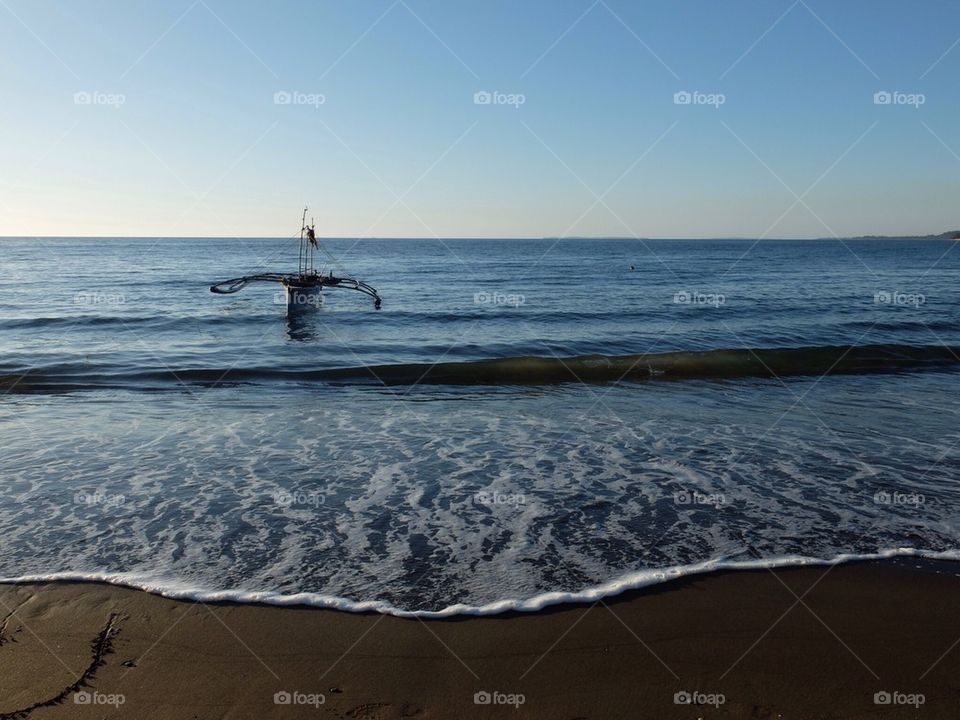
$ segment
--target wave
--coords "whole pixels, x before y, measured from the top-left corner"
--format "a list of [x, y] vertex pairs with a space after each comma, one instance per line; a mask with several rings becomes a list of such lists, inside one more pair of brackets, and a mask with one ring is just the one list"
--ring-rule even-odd
[[[202, 325], [221, 326], [227, 324], [231, 325], [246, 326], [252, 320], [250, 316], [243, 317], [220, 314], [201, 316], [186, 315], [182, 316], [149, 315], [145, 316], [89, 315], [79, 316], [61, 316], [18, 318], [7, 318], [0, 320], [0, 329], [32, 329], [61, 328], [68, 329], [92, 327], [129, 327], [149, 326], [152, 331]], [[264, 313], [252, 319], [274, 319], [275, 315]]]
[[870, 321], [862, 320], [843, 322], [844, 327], [854, 330], [881, 331], [943, 331], [947, 332], [960, 330], [960, 322], [952, 320], [935, 320], [905, 319], [892, 321]]
[[645, 380], [716, 379], [836, 374], [861, 374], [946, 366], [960, 363], [960, 348], [937, 346], [870, 345], [850, 347], [841, 346], [689, 351], [617, 356], [595, 355], [568, 357], [520, 357], [462, 362], [400, 364], [326, 370], [319, 376], [329, 380], [370, 378], [389, 384], [429, 383], [446, 384], [551, 384], [569, 382], [607, 382], [625, 380]]
[[[124, 327], [137, 326], [149, 326], [154, 329], [167, 328], [195, 327], [199, 325], [227, 325], [247, 326], [253, 320], [263, 320], [276, 321], [278, 314], [275, 307], [273, 312], [264, 310], [253, 316], [249, 314], [239, 315], [225, 313], [171, 315], [99, 315], [7, 317], [0, 320], [0, 329], [37, 329], [62, 327], [66, 329], [108, 326]], [[494, 318], [499, 322], [517, 322], [564, 325], [577, 322], [599, 322], [616, 320], [623, 317], [623, 311], [580, 311], [532, 312], [523, 316], [495, 315], [488, 309], [457, 312], [443, 312], [394, 310], [389, 312], [391, 323], [461, 324]], [[346, 309], [338, 311], [351, 314], [350, 322], [354, 325], [368, 324], [375, 325], [381, 322], [381, 316]], [[648, 320], [658, 314], [647, 313]], [[664, 312], [660, 314], [665, 319], [669, 315]]]
[[110, 387], [151, 390], [158, 383], [213, 385], [277, 381], [284, 382], [373, 383], [389, 385], [434, 384], [459, 385], [542, 385], [575, 382], [592, 383], [656, 380], [766, 378], [836, 374], [868, 374], [951, 367], [960, 364], [960, 348], [946, 346], [866, 345], [684, 351], [637, 355], [591, 355], [568, 357], [513, 357], [472, 361], [394, 364], [315, 369], [287, 369], [268, 367], [164, 368], [124, 371], [112, 365], [109, 374], [96, 366], [68, 365], [0, 370], [0, 393], [46, 393]]
[[140, 590], [175, 600], [214, 603], [263, 604], [277, 606], [304, 606], [359, 613], [375, 613], [405, 618], [438, 619], [466, 616], [489, 616], [507, 613], [532, 613], [552, 606], [590, 603], [614, 597], [626, 592], [696, 576], [719, 572], [814, 566], [828, 566], [856, 562], [886, 560], [901, 557], [915, 557], [933, 560], [960, 561], [960, 550], [944, 551], [927, 551], [914, 548], [891, 548], [872, 553], [855, 554], [845, 553], [829, 558], [801, 556], [785, 556], [768, 559], [740, 560], [715, 559], [694, 564], [633, 572], [617, 579], [578, 591], [551, 591], [524, 599], [502, 599], [483, 605], [454, 604], [438, 610], [415, 610], [400, 608], [382, 600], [356, 600], [310, 592], [286, 594], [273, 591], [232, 590], [215, 590], [192, 587], [180, 581], [163, 579], [136, 573], [101, 573], [61, 572], [0, 578], [0, 584], [26, 584], [56, 582], [79, 582], [100, 583]]

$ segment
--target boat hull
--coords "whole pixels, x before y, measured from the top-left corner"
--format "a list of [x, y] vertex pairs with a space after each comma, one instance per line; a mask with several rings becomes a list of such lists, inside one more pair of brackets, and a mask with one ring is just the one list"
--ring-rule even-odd
[[285, 284], [285, 294], [288, 313], [299, 313], [317, 309], [323, 304], [322, 287], [320, 284], [294, 284]]

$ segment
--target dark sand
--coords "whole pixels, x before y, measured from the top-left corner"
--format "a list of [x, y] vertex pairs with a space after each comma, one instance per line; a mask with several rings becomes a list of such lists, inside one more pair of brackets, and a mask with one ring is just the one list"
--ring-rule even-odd
[[[959, 718], [960, 706], [960, 565], [887, 562], [776, 571], [733, 572], [699, 577], [635, 592], [591, 606], [567, 606], [536, 614], [426, 622], [313, 609], [180, 602], [100, 584], [62, 583], [0, 586], [0, 715], [42, 718], [543, 718], [553, 720], [617, 718]], [[474, 694], [483, 691], [525, 696], [521, 706], [474, 704]], [[276, 705], [273, 695], [283, 691], [313, 695], [317, 705]], [[674, 704], [677, 692], [702, 693], [706, 702], [725, 699], [719, 706]], [[897, 702], [924, 700], [921, 706], [874, 703], [877, 692], [899, 693]], [[82, 678], [85, 682], [79, 697], [73, 687]]]

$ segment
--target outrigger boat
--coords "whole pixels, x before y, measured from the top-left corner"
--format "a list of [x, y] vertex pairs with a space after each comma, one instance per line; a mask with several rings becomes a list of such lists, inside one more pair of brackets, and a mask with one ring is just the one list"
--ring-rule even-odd
[[315, 225], [313, 221], [309, 227], [305, 222], [307, 209], [305, 207], [301, 224], [298, 271], [292, 274], [266, 273], [242, 277], [224, 281], [210, 287], [210, 291], [217, 294], [231, 294], [237, 292], [252, 282], [278, 282], [284, 286], [288, 312], [297, 312], [305, 309], [318, 307], [322, 302], [322, 291], [324, 287], [356, 290], [374, 299], [374, 309], [380, 309], [382, 301], [376, 289], [366, 283], [352, 277], [335, 277], [331, 271], [325, 275], [315, 269], [314, 260], [316, 252], [320, 247], [315, 235]]

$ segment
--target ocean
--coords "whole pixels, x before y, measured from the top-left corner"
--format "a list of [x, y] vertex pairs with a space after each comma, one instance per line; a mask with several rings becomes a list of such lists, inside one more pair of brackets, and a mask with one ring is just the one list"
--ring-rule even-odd
[[235, 295], [214, 295], [209, 285], [237, 276], [296, 269], [296, 239], [0, 239], [0, 574], [4, 579], [99, 579], [186, 599], [262, 601], [427, 616], [533, 610], [561, 601], [588, 601], [691, 573], [902, 555], [960, 559], [960, 411], [956, 399], [960, 366], [960, 254], [948, 240], [329, 240], [336, 275], [348, 272], [380, 290], [382, 310], [361, 293], [329, 289], [317, 309], [288, 318], [279, 285], [252, 285]]

